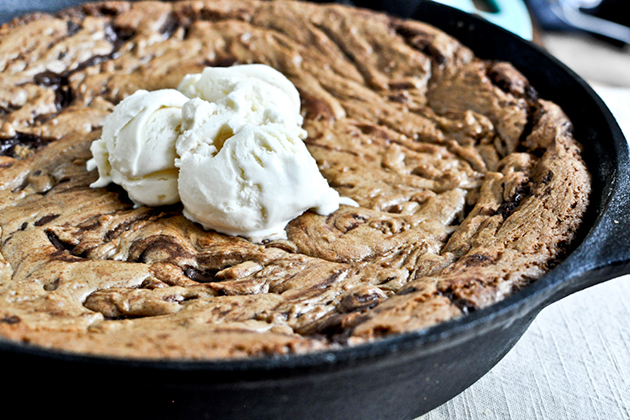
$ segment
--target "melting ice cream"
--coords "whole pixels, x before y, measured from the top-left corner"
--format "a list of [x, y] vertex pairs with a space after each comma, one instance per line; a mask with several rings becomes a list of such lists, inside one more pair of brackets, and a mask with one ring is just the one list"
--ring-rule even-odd
[[99, 178], [91, 187], [103, 187], [112, 182], [122, 186], [136, 205], [153, 206], [183, 202], [185, 217], [207, 228], [231, 235], [245, 236], [255, 242], [286, 237], [284, 229], [288, 222], [309, 209], [325, 215], [335, 211], [341, 204], [357, 205], [351, 200], [340, 196], [324, 179], [303, 141], [307, 133], [301, 128], [300, 101], [298, 91], [285, 76], [268, 66], [255, 64], [220, 68], [206, 68], [202, 73], [185, 76], [177, 90], [138, 91], [121, 102], [105, 123], [102, 137], [91, 145], [94, 158], [88, 162], [88, 169], [98, 168]]

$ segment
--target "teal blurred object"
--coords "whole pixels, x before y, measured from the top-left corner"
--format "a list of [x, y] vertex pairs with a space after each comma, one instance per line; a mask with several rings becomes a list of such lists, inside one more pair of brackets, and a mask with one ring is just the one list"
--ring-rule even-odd
[[531, 41], [533, 37], [533, 27], [529, 12], [525, 3], [521, 0], [483, 0], [486, 11], [476, 5], [480, 3], [472, 0], [432, 0], [438, 3], [453, 7], [469, 13], [475, 14], [480, 16], [494, 24], [514, 33], [524, 39]]

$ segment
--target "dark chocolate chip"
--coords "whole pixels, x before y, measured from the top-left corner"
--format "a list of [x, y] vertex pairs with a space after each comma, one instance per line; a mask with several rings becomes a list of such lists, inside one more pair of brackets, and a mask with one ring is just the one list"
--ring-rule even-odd
[[511, 201], [507, 201], [502, 203], [497, 211], [497, 213], [502, 215], [504, 219], [505, 219], [511, 215], [521, 203], [523, 199], [531, 195], [532, 193], [531, 189], [531, 185], [528, 183], [519, 186], [513, 197]]
[[418, 289], [414, 287], [408, 287], [398, 292], [397, 295], [404, 295], [416, 292]]
[[113, 25], [109, 25], [104, 28], [105, 39], [109, 42], [114, 45], [115, 49], [117, 49], [125, 42], [131, 38], [135, 35], [135, 31], [130, 28], [124, 28], [117, 26]]
[[57, 250], [65, 252], [67, 251], [71, 251], [74, 247], [73, 245], [67, 244], [62, 241], [55, 233], [50, 230], [46, 230], [46, 234], [48, 238], [51, 243]]
[[204, 60], [203, 65], [211, 67], [230, 67], [238, 63], [238, 58], [231, 56], [219, 56], [212, 60]]
[[344, 313], [354, 312], [371, 309], [378, 305], [383, 298], [383, 294], [374, 293], [360, 294], [353, 293], [343, 298], [339, 305], [339, 310]]
[[55, 73], [50, 71], [45, 71], [34, 76], [33, 81], [36, 84], [51, 88], [55, 93], [55, 104], [58, 111], [69, 106], [73, 99], [73, 95], [69, 85], [69, 80], [68, 75]]
[[184, 274], [190, 279], [200, 283], [218, 282], [219, 280], [215, 277], [218, 270], [199, 270], [193, 267], [189, 267], [184, 270]]
[[17, 154], [16, 146], [25, 146], [31, 149], [35, 149], [44, 145], [51, 141], [51, 139], [47, 139], [33, 134], [17, 132], [14, 136], [7, 138], [0, 138], [0, 155], [14, 157], [18, 157]]
[[18, 316], [12, 315], [8, 315], [10, 316], [5, 316], [2, 318], [0, 318], [0, 322], [13, 325], [18, 323], [22, 321], [21, 320]]
[[440, 295], [445, 297], [464, 314], [469, 314], [475, 312], [477, 308], [471, 302], [466, 299], [459, 296], [450, 288], [439, 293]]
[[165, 38], [169, 38], [182, 26], [180, 21], [176, 18], [174, 14], [170, 14], [162, 26], [159, 31]]
[[34, 223], [35, 226], [42, 226], [56, 219], [61, 215], [57, 214], [49, 214], [51, 215], [47, 215], [41, 218]]
[[550, 170], [549, 170], [542, 179], [540, 183], [547, 184], [553, 179], [554, 176], [554, 173]]
[[82, 26], [78, 23], [72, 20], [68, 20], [67, 23], [67, 36], [70, 37], [74, 35], [79, 32], [82, 28]]
[[66, 76], [50, 71], [44, 71], [44, 72], [37, 74], [33, 78], [33, 83], [43, 86], [51, 87], [63, 84], [68, 84], [68, 80]]

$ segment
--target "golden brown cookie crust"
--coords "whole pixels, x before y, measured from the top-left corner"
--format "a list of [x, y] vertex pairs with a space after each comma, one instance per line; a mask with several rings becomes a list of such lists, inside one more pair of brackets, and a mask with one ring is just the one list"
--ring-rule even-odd
[[[397, 333], [426, 328], [493, 304], [545, 274], [567, 251], [587, 207], [591, 181], [568, 119], [557, 105], [538, 97], [526, 78], [509, 64], [481, 60], [459, 42], [428, 25], [344, 6], [275, 1], [107, 2], [70, 9], [55, 16], [36, 13], [0, 27], [0, 334], [10, 339], [76, 352], [131, 357], [212, 359], [304, 352], [357, 344]], [[103, 120], [122, 99], [139, 89], [175, 88], [185, 74], [200, 72], [205, 66], [227, 66], [237, 63], [265, 63], [284, 73], [300, 90], [308, 147], [333, 189], [361, 204], [359, 208], [343, 206], [327, 218], [308, 211], [287, 226], [288, 240], [257, 244], [205, 230], [181, 216], [181, 207], [134, 208], [123, 190], [114, 185], [97, 190], [89, 187], [98, 174], [86, 171], [90, 143], [99, 137]]]

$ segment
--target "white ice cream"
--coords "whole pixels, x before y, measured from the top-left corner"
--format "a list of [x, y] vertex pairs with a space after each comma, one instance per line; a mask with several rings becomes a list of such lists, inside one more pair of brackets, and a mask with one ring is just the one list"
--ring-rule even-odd
[[175, 157], [175, 143], [180, 134], [181, 117], [181, 107], [190, 99], [172, 88], [150, 92], [141, 89], [119, 103], [104, 124], [101, 138], [93, 142], [91, 149], [93, 157], [88, 163], [88, 170], [98, 168], [100, 178], [90, 186], [95, 187], [103, 187], [112, 182], [122, 186], [127, 192], [131, 200], [137, 205], [155, 206], [173, 204], [179, 202], [178, 185], [178, 170], [174, 165]]
[[220, 145], [215, 153], [211, 148], [199, 148], [200, 153], [186, 153], [177, 161], [180, 168], [180, 194], [186, 217], [205, 226], [226, 234], [245, 236], [256, 242], [266, 239], [287, 238], [284, 229], [289, 221], [311, 208], [322, 214], [329, 214], [339, 207], [339, 196], [320, 174], [316, 163], [299, 137], [300, 129], [295, 126], [289, 127], [279, 124], [267, 124], [262, 126], [246, 125]]
[[180, 91], [190, 98], [199, 98], [229, 110], [233, 117], [237, 116], [247, 119], [250, 124], [261, 125], [267, 123], [281, 123], [302, 125], [302, 118], [300, 111], [300, 98], [297, 89], [283, 74], [268, 66], [259, 64], [253, 64], [219, 68], [208, 67], [198, 74], [186, 75], [178, 87]]
[[356, 205], [352, 200], [342, 198], [328, 185], [302, 140], [307, 136], [301, 127], [300, 102], [298, 91], [287, 78], [272, 68], [262, 65], [244, 65], [225, 68], [207, 68], [200, 74], [186, 75], [176, 91], [137, 92], [117, 106], [104, 128], [102, 139], [95, 141], [92, 147], [94, 159], [87, 163], [89, 168], [98, 167], [100, 179], [91, 186], [101, 187], [113, 182], [123, 186], [136, 204], [154, 205], [169, 204], [181, 200], [186, 217], [206, 228], [232, 235], [244, 236], [256, 242], [287, 237], [284, 229], [287, 223], [309, 209], [325, 215], [337, 210], [340, 203]]

